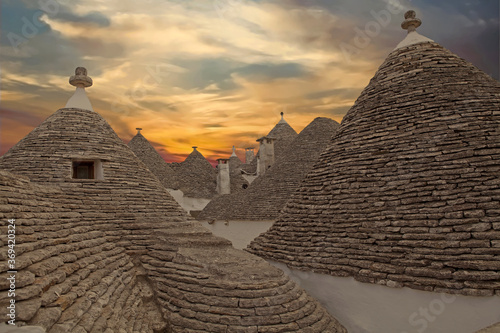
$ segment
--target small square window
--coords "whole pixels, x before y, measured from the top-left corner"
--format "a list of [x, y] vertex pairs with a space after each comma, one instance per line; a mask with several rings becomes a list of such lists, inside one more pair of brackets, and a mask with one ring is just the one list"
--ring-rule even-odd
[[73, 161], [73, 169], [72, 178], [75, 179], [95, 179], [95, 174], [94, 161]]

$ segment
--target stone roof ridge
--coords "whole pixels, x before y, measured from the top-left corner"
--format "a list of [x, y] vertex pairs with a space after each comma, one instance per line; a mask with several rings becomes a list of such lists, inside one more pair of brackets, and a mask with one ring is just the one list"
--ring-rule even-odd
[[395, 50], [412, 45], [420, 43], [430, 42], [434, 42], [434, 41], [418, 33], [416, 30], [422, 23], [420, 19], [416, 18], [416, 14], [414, 10], [410, 10], [405, 13], [405, 21], [402, 22], [401, 26], [403, 29], [408, 31], [408, 35], [396, 46]]
[[75, 70], [75, 75], [71, 76], [69, 80], [70, 84], [76, 87], [75, 93], [73, 95], [68, 101], [65, 108], [76, 108], [94, 111], [90, 101], [86, 95], [85, 88], [92, 86], [93, 82], [91, 78], [87, 76], [87, 72], [86, 68], [82, 67], [77, 67]]

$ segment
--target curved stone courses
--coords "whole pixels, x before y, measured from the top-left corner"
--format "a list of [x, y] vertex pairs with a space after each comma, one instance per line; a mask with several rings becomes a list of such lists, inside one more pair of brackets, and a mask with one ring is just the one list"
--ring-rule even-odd
[[160, 181], [165, 188], [178, 189], [178, 184], [175, 174], [171, 167], [166, 163], [156, 150], [142, 134], [138, 132], [127, 145], [134, 153]]
[[[123, 247], [107, 242], [105, 233], [87, 221], [82, 221], [80, 214], [71, 211], [55, 199], [63, 195], [62, 191], [54, 187], [40, 186], [29, 183], [27, 179], [0, 170], [0, 227], [2, 231], [1, 242], [6, 245], [7, 220], [15, 217], [16, 233], [16, 321], [41, 326], [49, 332], [104, 332], [104, 328], [112, 328], [121, 322], [122, 327], [135, 326], [143, 328], [142, 332], [152, 332], [152, 327], [160, 328], [166, 326], [157, 320], [162, 317], [157, 306], [143, 306], [144, 293], [140, 291], [132, 294], [128, 290], [138, 290], [138, 286], [135, 269]], [[1, 254], [0, 268], [2, 279], [0, 285], [1, 295], [0, 299], [3, 322], [9, 319], [6, 315], [7, 290], [10, 286], [5, 283], [8, 269], [5, 246]], [[141, 315], [126, 318], [119, 310], [118, 302], [120, 296], [130, 302], [129, 309]], [[105, 323], [105, 316], [113, 315], [118, 319], [112, 323]]]
[[[258, 258], [232, 248], [229, 241], [215, 237], [198, 223], [186, 216], [158, 180], [116, 135], [100, 116], [93, 112], [84, 110], [64, 109], [58, 111], [0, 159], [2, 169], [20, 169], [20, 173], [31, 178], [36, 184], [1, 171], [0, 178], [4, 182], [0, 188], [0, 221], [4, 225], [7, 218], [17, 218], [22, 230], [19, 235], [21, 253], [18, 259], [20, 277], [19, 302], [27, 316], [23, 321], [45, 327], [50, 332], [114, 332], [122, 329], [135, 332], [209, 330], [225, 327], [229, 331], [247, 330], [254, 327], [261, 331], [290, 328], [294, 323], [272, 323], [256, 315], [238, 324], [216, 322], [221, 315], [198, 311], [194, 317], [184, 316], [194, 311], [187, 303], [171, 304], [168, 300], [176, 298], [183, 301], [182, 291], [170, 284], [193, 288], [189, 300], [201, 308], [211, 303], [222, 305], [229, 299], [235, 299], [238, 303], [255, 291], [266, 289], [289, 298], [291, 292], [281, 289], [283, 273]], [[73, 180], [68, 173], [74, 153], [85, 158], [92, 156], [103, 160], [104, 180]], [[344, 330], [316, 301], [311, 301], [315, 311], [296, 322], [299, 326], [311, 322], [303, 328], [315, 332]], [[240, 296], [231, 294], [234, 285], [242, 285], [248, 291]], [[249, 309], [237, 307], [232, 316], [240, 318], [247, 314]], [[218, 295], [197, 294], [200, 289], [215, 288]], [[288, 311], [284, 315], [307, 309], [312, 305], [304, 304], [301, 308]], [[5, 258], [1, 258], [0, 267], [6, 272]], [[159, 272], [164, 268], [173, 269], [168, 275]], [[256, 302], [267, 297], [251, 296]], [[272, 307], [263, 303], [259, 308]], [[286, 302], [276, 295], [276, 301]], [[89, 132], [93, 139], [89, 142]]]
[[[256, 261], [251, 271], [245, 266], [238, 267], [222, 265], [218, 267], [203, 267], [192, 262], [188, 266], [174, 262], [167, 264], [151, 257], [147, 254], [143, 260], [152, 280], [156, 283], [159, 302], [171, 311], [168, 318], [173, 324], [174, 332], [181, 332], [183, 327], [189, 327], [191, 332], [209, 331], [214, 332], [240, 331], [245, 332], [280, 332], [299, 331], [302, 327], [317, 325], [319, 331], [334, 329], [343, 332], [343, 328], [318, 307], [317, 302], [308, 297], [302, 290], [279, 270], [267, 268], [262, 274], [262, 267], [268, 265], [261, 261]], [[198, 257], [199, 250], [194, 250], [192, 260]], [[216, 269], [216, 275], [207, 271]], [[248, 282], [242, 280], [242, 276], [247, 277]], [[227, 255], [228, 249], [221, 250]], [[240, 258], [242, 254], [234, 253]], [[246, 260], [254, 260], [246, 256]]]
[[341, 276], [352, 276], [361, 281], [399, 287], [404, 286], [423, 290], [488, 296], [500, 293], [498, 284], [500, 255], [500, 133], [500, 84], [470, 64], [435, 43], [421, 43], [393, 51], [387, 58], [344, 119], [339, 130], [313, 170], [286, 206], [283, 213], [273, 227], [250, 245], [249, 252], [282, 262], [294, 268]]
[[182, 190], [185, 196], [197, 198], [212, 198], [216, 193], [216, 170], [200, 152], [195, 149], [183, 162], [179, 163], [174, 169], [178, 183], [179, 189]]

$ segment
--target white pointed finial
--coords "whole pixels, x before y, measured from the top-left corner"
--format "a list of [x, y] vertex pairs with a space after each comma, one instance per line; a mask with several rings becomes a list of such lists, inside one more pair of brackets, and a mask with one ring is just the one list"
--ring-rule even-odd
[[83, 67], [77, 67], [75, 71], [75, 75], [71, 76], [69, 80], [70, 84], [76, 87], [75, 93], [68, 101], [65, 108], [76, 108], [89, 110], [93, 111], [93, 109], [89, 99], [88, 98], [84, 88], [92, 86], [93, 82], [91, 78], [87, 76], [87, 70]]
[[416, 18], [416, 12], [412, 10], [410, 10], [405, 13], [404, 18], [405, 16], [405, 21], [402, 22], [401, 26], [403, 29], [408, 31], [408, 33], [415, 31], [422, 23], [420, 19]]
[[405, 21], [401, 25], [402, 28], [408, 31], [407, 36], [396, 46], [395, 50], [416, 44], [428, 42], [433, 42], [433, 40], [419, 34], [416, 30], [422, 23], [420, 19], [416, 18], [416, 14], [414, 10], [410, 10], [405, 13], [404, 18], [405, 16]]
[[233, 144], [232, 153], [231, 157], [237, 157], [236, 152], [235, 146]]

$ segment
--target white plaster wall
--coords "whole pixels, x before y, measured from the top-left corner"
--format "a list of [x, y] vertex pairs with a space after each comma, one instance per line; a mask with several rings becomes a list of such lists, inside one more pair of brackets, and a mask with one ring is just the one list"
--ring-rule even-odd
[[203, 208], [212, 200], [210, 199], [185, 197], [183, 192], [180, 190], [167, 189], [167, 190], [172, 196], [180, 205], [183, 209], [189, 213], [190, 211], [195, 210], [195, 211], [199, 210], [203, 210]]
[[202, 225], [211, 231], [214, 235], [225, 238], [231, 241], [236, 249], [244, 249], [254, 239], [262, 233], [267, 231], [275, 221], [227, 221], [229, 222], [221, 221], [216, 221], [210, 224], [206, 221], [201, 221]]
[[319, 300], [327, 310], [345, 326], [349, 333], [471, 333], [500, 321], [500, 296], [484, 297], [476, 297], [434, 293], [415, 290], [408, 288], [392, 288], [384, 286], [359, 282], [350, 277], [335, 277], [327, 275], [291, 270], [285, 265], [281, 263], [269, 261], [275, 266], [281, 269], [304, 288], [309, 294]]

